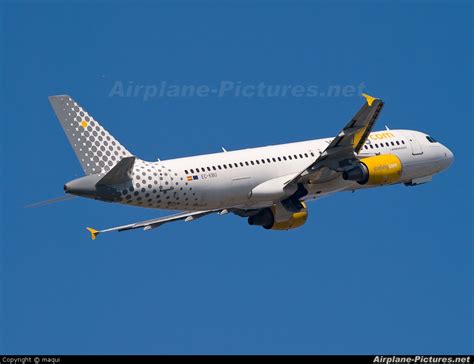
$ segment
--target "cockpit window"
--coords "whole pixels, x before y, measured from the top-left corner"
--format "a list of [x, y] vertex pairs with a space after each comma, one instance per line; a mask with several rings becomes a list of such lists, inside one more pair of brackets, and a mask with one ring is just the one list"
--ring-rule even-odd
[[426, 136], [427, 140], [431, 143], [436, 143], [437, 141], [433, 138], [430, 136]]

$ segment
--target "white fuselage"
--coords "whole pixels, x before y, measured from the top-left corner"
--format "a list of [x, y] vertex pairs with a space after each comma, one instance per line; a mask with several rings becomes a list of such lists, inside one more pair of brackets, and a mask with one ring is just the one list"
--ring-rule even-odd
[[[158, 209], [191, 210], [223, 209], [236, 207], [247, 209], [257, 208], [271, 205], [273, 200], [252, 199], [252, 190], [264, 182], [280, 178], [288, 178], [301, 172], [317, 159], [333, 138], [315, 140], [224, 152], [155, 162], [136, 161], [133, 170], [133, 188], [129, 185], [119, 189], [120, 193], [119, 201], [126, 204]], [[433, 175], [448, 167], [452, 161], [453, 155], [448, 148], [437, 142], [431, 142], [424, 133], [406, 130], [387, 130], [372, 133], [357, 157], [361, 158], [383, 154], [392, 154], [397, 156], [402, 164], [402, 175], [396, 183], [415, 183]], [[360, 185], [356, 182], [336, 178], [324, 183], [305, 184], [308, 193], [302, 200], [308, 200], [336, 192], [371, 187]]]

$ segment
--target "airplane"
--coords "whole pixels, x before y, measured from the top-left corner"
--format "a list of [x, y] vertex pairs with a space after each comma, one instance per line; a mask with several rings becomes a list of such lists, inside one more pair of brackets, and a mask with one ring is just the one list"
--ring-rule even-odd
[[166, 216], [100, 230], [87, 227], [93, 240], [101, 233], [137, 229], [150, 230], [170, 222], [181, 220], [189, 222], [213, 213], [221, 215], [231, 213], [247, 219], [248, 224], [274, 230], [287, 230], [300, 227], [306, 222], [308, 214], [306, 202], [336, 193], [403, 183], [407, 186], [414, 186], [432, 181], [432, 176], [448, 168], [453, 160], [453, 153], [446, 147], [427, 134], [412, 130], [395, 130], [371, 131], [384, 105], [381, 99], [362, 94], [365, 99], [363, 106], [335, 137], [232, 151], [181, 158], [151, 162], [139, 159], [125, 148], [84, 109], [68, 95], [49, 96], [49, 100], [84, 171], [84, 176], [66, 183], [63, 190], [67, 194], [103, 201], [154, 209], [177, 210], [181, 212]]

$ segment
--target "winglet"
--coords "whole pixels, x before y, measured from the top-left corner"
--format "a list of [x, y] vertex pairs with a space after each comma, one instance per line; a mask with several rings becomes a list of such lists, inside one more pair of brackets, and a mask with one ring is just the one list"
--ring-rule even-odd
[[370, 96], [366, 94], [362, 93], [362, 96], [366, 99], [369, 106], [372, 106], [373, 101], [377, 100], [377, 98]]
[[91, 236], [92, 240], [95, 240], [97, 236], [100, 232], [101, 231], [98, 231], [92, 228], [89, 227], [85, 228], [91, 233]]

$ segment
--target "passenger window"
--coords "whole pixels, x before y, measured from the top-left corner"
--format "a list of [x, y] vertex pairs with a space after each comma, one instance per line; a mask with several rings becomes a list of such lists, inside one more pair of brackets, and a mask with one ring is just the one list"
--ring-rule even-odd
[[261, 164], [260, 163], [259, 160], [256, 160], [257, 165]]
[[211, 171], [211, 168], [209, 167], [206, 168], [208, 169], [206, 170]]
[[194, 170], [192, 169], [189, 171], [192, 173], [194, 173]]
[[183, 171], [186, 173], [184, 174], [189, 174], [188, 171], [188, 170]]
[[296, 159], [299, 157], [296, 155], [293, 156], [295, 160]]
[[243, 167], [244, 166], [243, 162], [240, 162], [240, 166]]
[[254, 165], [254, 161], [250, 161], [251, 165]]
[[378, 148], [378, 144], [376, 142], [375, 144], [375, 148]]
[[396, 144], [399, 145], [400, 145], [399, 141], [396, 141]]
[[229, 165], [229, 168], [233, 168], [232, 163], [229, 163], [228, 167]]
[[283, 159], [285, 161], [288, 159], [284, 156]]
[[214, 166], [211, 167], [213, 168], [211, 169], [216, 170], [216, 167]]
[[373, 149], [373, 145], [371, 144], [370, 143], [370, 148]]
[[304, 154], [304, 155], [307, 159], [309, 157], [307, 153]]
[[281, 157], [278, 157], [278, 161], [282, 162], [280, 161], [282, 161]]
[[262, 164], [265, 164], [265, 160], [263, 159], [261, 160]]
[[276, 158], [272, 158], [273, 162], [276, 162]]
[[220, 171], [222, 169], [221, 166], [221, 165], [219, 165], [217, 166]]
[[401, 143], [404, 144], [405, 144], [404, 140], [402, 140]]
[[247, 160], [245, 163], [246, 166], [249, 166], [249, 162]]
[[315, 156], [313, 152], [310, 153], [313, 158]]
[[393, 141], [392, 140], [391, 144], [393, 147], [395, 145]]
[[302, 160], [303, 156], [302, 153], [301, 155], [300, 153], [299, 156]]
[[271, 162], [270, 158], [267, 158], [267, 162], [270, 163], [271, 163]]
[[288, 155], [289, 160], [292, 160], [291, 154], [289, 157]]

